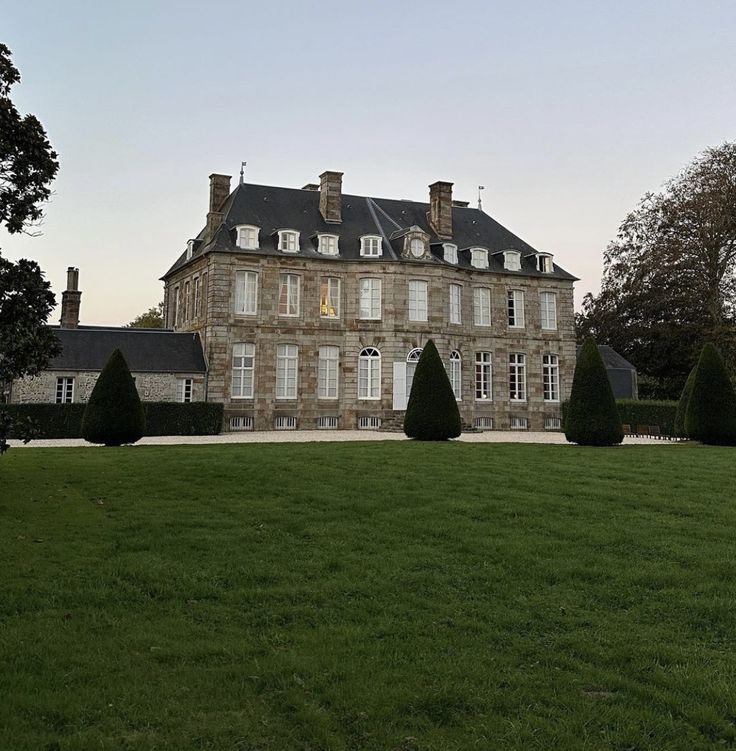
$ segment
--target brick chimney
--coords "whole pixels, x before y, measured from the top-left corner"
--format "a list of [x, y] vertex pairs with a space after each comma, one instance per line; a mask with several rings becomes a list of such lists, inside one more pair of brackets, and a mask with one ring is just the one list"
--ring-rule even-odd
[[208, 240], [212, 238], [224, 219], [223, 214], [220, 210], [230, 193], [230, 186], [231, 176], [213, 173], [209, 176], [210, 184], [209, 210], [207, 216], [207, 223], [206, 234]]
[[342, 182], [343, 172], [325, 171], [320, 176], [320, 211], [324, 219], [328, 223], [341, 223], [342, 219], [341, 215], [342, 201]]
[[62, 294], [60, 326], [67, 329], [77, 329], [79, 322], [79, 316], [81, 296], [81, 292], [78, 288], [79, 273], [79, 269], [74, 267], [68, 267], [67, 272], [67, 288]]
[[452, 238], [452, 191], [453, 183], [439, 181], [430, 185], [430, 225], [439, 238], [448, 239]]

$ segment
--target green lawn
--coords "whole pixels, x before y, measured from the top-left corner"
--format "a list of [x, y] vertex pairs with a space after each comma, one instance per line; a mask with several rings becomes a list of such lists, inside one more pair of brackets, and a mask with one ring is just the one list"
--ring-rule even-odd
[[464, 751], [471, 749], [693, 750], [736, 746], [736, 450], [686, 445], [592, 449], [563, 446], [393, 443], [389, 442], [67, 449], [14, 449], [0, 459], [0, 749], [158, 749]]

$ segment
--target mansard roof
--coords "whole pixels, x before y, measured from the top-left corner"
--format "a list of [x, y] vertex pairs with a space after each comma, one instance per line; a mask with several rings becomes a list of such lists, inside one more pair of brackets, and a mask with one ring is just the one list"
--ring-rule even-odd
[[[197, 236], [191, 261], [208, 252], [224, 252], [236, 254], [310, 257], [324, 259], [337, 263], [341, 261], [427, 263], [401, 257], [391, 237], [416, 225], [429, 234], [433, 259], [443, 264], [442, 243], [452, 243], [458, 247], [458, 263], [449, 266], [471, 269], [469, 250], [474, 247], [489, 249], [489, 272], [520, 276], [535, 276], [575, 281], [575, 277], [555, 264], [553, 273], [541, 273], [536, 269], [535, 254], [539, 252], [478, 208], [452, 206], [453, 237], [449, 239], [439, 239], [428, 221], [430, 203], [342, 194], [342, 223], [326, 223], [319, 209], [320, 192], [315, 190], [240, 184], [230, 195], [221, 207], [224, 222], [212, 239], [205, 243], [205, 229]], [[239, 224], [259, 227], [259, 250], [247, 250], [236, 247], [236, 228]], [[380, 235], [383, 239], [383, 256], [377, 257], [360, 257], [360, 238], [365, 235]], [[339, 238], [339, 256], [327, 256], [318, 253], [315, 240], [318, 233], [338, 234]], [[300, 234], [298, 254], [278, 250], [278, 229], [298, 230]], [[504, 270], [502, 256], [492, 255], [505, 250], [516, 250], [522, 253], [522, 267], [520, 271]], [[166, 273], [163, 279], [189, 262], [185, 251]]]
[[206, 367], [199, 335], [195, 333], [179, 333], [166, 329], [145, 329], [110, 327], [83, 326], [73, 329], [50, 326], [62, 344], [62, 351], [50, 364], [47, 370], [58, 371], [101, 371], [114, 349], [120, 349], [131, 372], [206, 373]]

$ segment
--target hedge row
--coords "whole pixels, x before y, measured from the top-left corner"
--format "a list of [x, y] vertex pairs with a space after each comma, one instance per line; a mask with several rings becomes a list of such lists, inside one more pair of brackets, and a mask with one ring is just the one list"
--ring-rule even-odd
[[[198, 402], [185, 403], [171, 402], [143, 402], [146, 421], [145, 436], [170, 435], [215, 435], [221, 432], [223, 420], [223, 407], [222, 403]], [[86, 405], [82, 403], [72, 404], [12, 404], [0, 405], [0, 409], [18, 418], [30, 417], [38, 424], [40, 431], [39, 438], [81, 438], [81, 426], [83, 413]], [[17, 437], [11, 434], [10, 438]]]
[[[636, 432], [638, 426], [644, 425], [649, 426], [659, 426], [662, 435], [675, 435], [674, 425], [678, 402], [674, 401], [642, 400], [617, 400], [616, 405], [622, 423], [630, 425], [632, 432]], [[563, 425], [567, 415], [568, 401], [562, 403], [562, 415]]]

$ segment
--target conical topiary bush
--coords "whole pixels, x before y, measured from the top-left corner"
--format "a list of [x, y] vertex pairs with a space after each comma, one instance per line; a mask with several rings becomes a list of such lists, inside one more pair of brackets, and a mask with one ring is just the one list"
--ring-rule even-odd
[[736, 394], [726, 367], [720, 354], [713, 344], [707, 342], [704, 346], [695, 369], [691, 393], [685, 415], [685, 433], [689, 437], [707, 444], [722, 445], [736, 445]]
[[696, 368], [698, 366], [693, 366], [684, 385], [678, 404], [673, 429], [674, 435], [678, 437], [687, 437], [685, 429], [685, 417], [692, 390]]
[[445, 369], [434, 342], [429, 340], [423, 350], [416, 367], [404, 421], [404, 433], [411, 438], [436, 441], [457, 437], [461, 432], [461, 419], [454, 393]]
[[623, 429], [605, 367], [593, 337], [587, 337], [578, 353], [564, 429], [567, 440], [583, 445], [600, 446], [607, 446], [621, 443], [623, 439]]
[[107, 446], [117, 446], [136, 442], [144, 435], [145, 419], [142, 405], [134, 382], [122, 353], [117, 348], [112, 354], [99, 376], [83, 414], [82, 425], [82, 437], [89, 442], [103, 444]]

